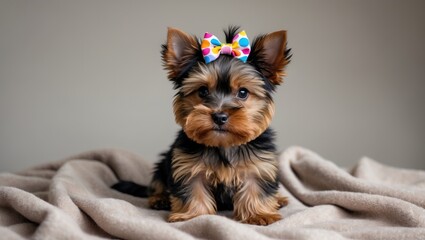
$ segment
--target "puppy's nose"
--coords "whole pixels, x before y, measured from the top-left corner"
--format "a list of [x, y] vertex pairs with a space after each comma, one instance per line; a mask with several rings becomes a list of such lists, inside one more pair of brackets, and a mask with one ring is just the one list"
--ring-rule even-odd
[[212, 116], [213, 121], [218, 125], [222, 125], [226, 123], [228, 120], [228, 114], [223, 112], [216, 112], [218, 113], [213, 113]]

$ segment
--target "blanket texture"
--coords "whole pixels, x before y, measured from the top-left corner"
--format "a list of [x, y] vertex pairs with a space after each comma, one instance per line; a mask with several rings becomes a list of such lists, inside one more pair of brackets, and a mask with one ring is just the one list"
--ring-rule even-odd
[[101, 239], [108, 238], [131, 239], [258, 239], [425, 239], [425, 171], [399, 169], [386, 166], [365, 157], [350, 171], [344, 170], [313, 152], [299, 147], [291, 147], [280, 155], [280, 192], [289, 198], [289, 205], [280, 210], [284, 219], [268, 226], [257, 226], [238, 223], [231, 219], [231, 212], [221, 212], [217, 215], [200, 216], [186, 222], [166, 223], [168, 212], [148, 209], [147, 199], [135, 197], [120, 193], [109, 188], [120, 179], [132, 181], [141, 184], [149, 184], [152, 164], [131, 153], [120, 150], [103, 150], [88, 152], [60, 161], [40, 166], [18, 173], [0, 173], [0, 239]]

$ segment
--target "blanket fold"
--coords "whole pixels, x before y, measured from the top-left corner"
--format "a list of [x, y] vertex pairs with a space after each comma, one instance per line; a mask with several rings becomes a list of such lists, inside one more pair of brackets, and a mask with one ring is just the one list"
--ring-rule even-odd
[[120, 193], [109, 187], [120, 179], [147, 185], [150, 180], [152, 164], [139, 156], [122, 150], [111, 149], [92, 151], [73, 156], [63, 160], [42, 165], [16, 173], [0, 173], [0, 237], [6, 239], [106, 239], [110, 238], [131, 239], [324, 239], [425, 239], [425, 171], [403, 169], [386, 166], [368, 158], [362, 158], [351, 171], [347, 171], [307, 149], [299, 147], [290, 147], [279, 156], [281, 186], [279, 190], [283, 196], [289, 196], [289, 205], [279, 211], [285, 216], [282, 220], [268, 226], [258, 226], [242, 224], [231, 219], [232, 212], [220, 212], [216, 215], [201, 216], [184, 222], [166, 223], [168, 211], [149, 210], [147, 200]]

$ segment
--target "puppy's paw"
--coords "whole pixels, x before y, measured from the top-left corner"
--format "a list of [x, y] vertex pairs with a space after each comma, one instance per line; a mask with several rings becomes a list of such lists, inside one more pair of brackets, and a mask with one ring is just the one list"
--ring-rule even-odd
[[268, 225], [273, 223], [282, 219], [281, 215], [277, 213], [272, 213], [274, 214], [258, 214], [250, 217], [241, 221], [243, 223], [251, 224], [256, 225]]
[[196, 217], [200, 215], [196, 215], [181, 213], [171, 213], [168, 218], [168, 222], [174, 222], [185, 221]]
[[286, 197], [282, 197], [284, 196], [277, 195], [277, 200], [279, 207], [280, 208], [284, 207], [288, 205], [288, 198]]
[[164, 195], [158, 194], [160, 195], [154, 195], [149, 197], [148, 202], [149, 202], [149, 206], [153, 209], [160, 210], [170, 210], [171, 208], [170, 200], [168, 195]]

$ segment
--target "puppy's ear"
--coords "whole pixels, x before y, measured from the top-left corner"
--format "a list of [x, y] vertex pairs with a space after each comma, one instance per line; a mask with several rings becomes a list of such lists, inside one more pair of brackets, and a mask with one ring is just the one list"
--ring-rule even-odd
[[286, 32], [282, 30], [270, 33], [266, 35], [261, 36], [254, 40], [252, 48], [252, 54], [250, 54], [250, 59], [247, 59], [258, 67], [258, 68], [266, 78], [268, 78], [273, 84], [278, 85], [282, 83], [283, 81], [282, 77], [286, 76], [285, 75], [285, 67], [290, 61], [291, 56], [290, 49], [287, 49]]
[[176, 78], [180, 77], [184, 71], [197, 58], [197, 54], [199, 46], [198, 41], [194, 37], [187, 34], [177, 29], [173, 28], [168, 28], [167, 43], [163, 45], [162, 56], [163, 63], [166, 70], [168, 70], [168, 78], [171, 80], [176, 80]]

